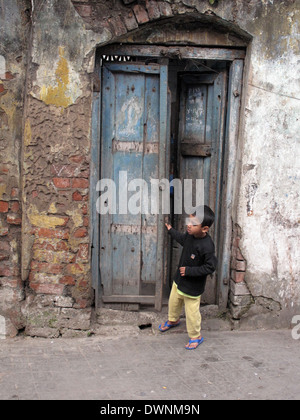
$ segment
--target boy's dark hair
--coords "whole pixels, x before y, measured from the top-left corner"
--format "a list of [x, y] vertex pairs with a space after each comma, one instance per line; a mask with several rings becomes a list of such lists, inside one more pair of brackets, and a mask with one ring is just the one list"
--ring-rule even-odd
[[194, 211], [193, 216], [195, 216], [198, 214], [203, 214], [203, 219], [201, 223], [202, 227], [208, 226], [206, 227], [211, 227], [214, 222], [215, 218], [215, 215], [211, 208], [206, 205], [205, 205], [197, 208], [195, 212]]

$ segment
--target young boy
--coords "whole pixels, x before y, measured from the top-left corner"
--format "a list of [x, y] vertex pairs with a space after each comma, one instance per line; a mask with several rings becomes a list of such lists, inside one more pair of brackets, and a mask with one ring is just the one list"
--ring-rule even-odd
[[180, 322], [179, 318], [184, 303], [185, 307], [186, 321], [188, 334], [190, 338], [189, 342], [184, 348], [191, 350], [196, 349], [203, 341], [201, 334], [200, 298], [205, 289], [206, 279], [207, 275], [211, 274], [215, 271], [217, 264], [217, 259], [215, 255], [215, 246], [208, 232], [214, 221], [214, 213], [208, 206], [204, 206], [204, 217], [201, 224], [197, 217], [197, 212], [190, 216], [187, 222], [187, 233], [181, 233], [172, 228], [171, 224], [165, 223], [168, 232], [183, 248], [177, 271], [176, 272], [169, 300], [168, 319], [164, 325], [160, 324], [158, 329], [163, 333], [171, 328], [178, 326]]

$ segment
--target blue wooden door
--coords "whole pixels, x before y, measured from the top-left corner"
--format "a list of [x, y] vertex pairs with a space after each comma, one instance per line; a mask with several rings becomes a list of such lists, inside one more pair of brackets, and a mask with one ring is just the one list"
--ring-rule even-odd
[[[215, 213], [215, 222], [210, 231], [218, 252], [219, 228], [220, 200], [222, 185], [222, 174], [224, 158], [223, 146], [224, 142], [227, 89], [227, 70], [212, 73], [184, 74], [181, 80], [179, 138], [179, 170], [181, 179], [204, 179], [204, 204], [209, 205]], [[202, 297], [202, 303], [216, 304], [217, 300], [217, 273], [207, 280], [206, 289]], [[184, 218], [179, 218], [179, 228], [184, 229]], [[193, 205], [196, 204], [196, 188], [193, 187]]]
[[[102, 289], [102, 298], [104, 302], [130, 303], [134, 304], [141, 303], [155, 304], [157, 309], [161, 308], [164, 273], [164, 220], [162, 214], [151, 214], [151, 179], [161, 179], [166, 177], [167, 129], [167, 66], [155, 64], [148, 65], [136, 63], [108, 63], [103, 66], [102, 99], [101, 159], [100, 168], [101, 179], [112, 179], [116, 188], [115, 211], [100, 216], [100, 266]], [[144, 294], [146, 284], [153, 285], [151, 294]]]

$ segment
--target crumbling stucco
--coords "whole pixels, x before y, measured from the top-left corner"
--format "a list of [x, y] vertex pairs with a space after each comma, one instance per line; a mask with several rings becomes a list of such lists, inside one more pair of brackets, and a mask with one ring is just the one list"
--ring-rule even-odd
[[59, 2], [47, 2], [42, 4], [38, 0], [32, 16], [33, 24], [33, 36], [32, 61], [36, 66], [36, 73], [31, 80], [32, 84], [30, 94], [34, 97], [41, 100], [47, 105], [52, 105], [65, 108], [75, 103], [77, 99], [86, 94], [87, 86], [81, 78], [81, 73], [93, 71], [94, 53], [94, 47], [98, 44], [109, 41], [111, 35], [105, 28], [101, 28], [97, 34], [86, 28], [69, 0], [62, 0]]

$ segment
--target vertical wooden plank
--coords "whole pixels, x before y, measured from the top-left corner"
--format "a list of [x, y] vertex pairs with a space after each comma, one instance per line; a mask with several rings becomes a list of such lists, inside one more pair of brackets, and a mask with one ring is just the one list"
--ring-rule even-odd
[[[168, 86], [167, 107], [167, 128], [166, 149], [165, 158], [166, 178], [170, 181], [170, 172], [171, 138], [171, 92]], [[171, 240], [170, 236], [164, 226], [164, 273], [163, 284], [166, 285], [170, 278], [171, 260]], [[167, 215], [163, 221], [169, 220], [170, 215]], [[172, 213], [172, 205], [170, 209]], [[170, 196], [170, 190], [169, 193]]]
[[[120, 294], [139, 295], [140, 287], [140, 273], [141, 231], [141, 214], [120, 214], [117, 212], [112, 218], [112, 230], [111, 234], [112, 248], [112, 281], [113, 283], [112, 294]], [[114, 164], [112, 177], [115, 181], [118, 193], [119, 189], [125, 187], [119, 184], [119, 171], [126, 171], [128, 184], [134, 179], [140, 179], [142, 176], [142, 154], [133, 152], [125, 152], [114, 152], [113, 157]], [[128, 198], [129, 200], [136, 192], [128, 192]]]
[[[212, 150], [214, 151], [214, 129], [213, 131], [214, 125], [214, 113], [215, 111], [213, 105], [213, 93], [214, 85], [207, 85], [207, 102], [206, 113], [205, 136], [205, 144], [208, 144], [212, 146]], [[213, 182], [212, 175], [213, 170], [210, 169], [214, 167], [214, 152], [211, 157], [207, 157], [203, 159], [203, 168], [204, 190], [204, 204], [208, 205], [212, 208], [214, 208], [214, 201], [211, 201], [210, 193]]]
[[159, 75], [146, 75], [145, 82], [145, 101], [144, 124], [144, 136], [143, 159], [143, 178], [149, 187], [148, 195], [149, 199], [149, 214], [141, 214], [141, 221], [142, 228], [141, 237], [141, 253], [141, 281], [145, 283], [156, 283], [156, 264], [153, 263], [157, 260], [157, 241], [158, 223], [156, 214], [151, 214], [150, 201], [150, 191], [151, 179], [158, 179], [158, 167], [159, 155], [158, 150], [159, 130], [159, 87], [160, 89]]
[[[182, 86], [180, 106], [179, 150], [181, 142], [196, 144], [205, 144], [207, 138], [208, 144], [211, 141], [208, 128], [210, 127], [211, 113], [207, 85], [202, 82], [202, 76], [198, 75], [198, 81], [193, 78], [190, 82], [182, 80]], [[179, 155], [180, 167], [180, 177], [183, 183], [185, 179], [190, 179], [194, 181], [193, 189], [192, 206], [196, 206], [196, 184], [195, 186], [196, 179], [205, 179], [205, 200], [208, 202], [210, 158], [197, 157], [193, 156], [183, 156]], [[183, 217], [179, 217], [179, 230], [185, 229], [185, 214]]]
[[[103, 116], [102, 139], [102, 156], [101, 177], [115, 180], [117, 193], [123, 188], [119, 183], [119, 171], [127, 171], [127, 182], [138, 179], [150, 183], [151, 178], [161, 179], [166, 177], [167, 94], [167, 66], [133, 64], [129, 63], [116, 63], [105, 65], [103, 80]], [[155, 304], [156, 309], [160, 310], [162, 303], [162, 289], [164, 269], [164, 219], [162, 214], [157, 215], [126, 214], [119, 214], [117, 207], [117, 214], [101, 216], [101, 272], [103, 279], [104, 295], [105, 301], [113, 300], [117, 295], [119, 302], [123, 295], [125, 301], [133, 301], [135, 295], [139, 303], [141, 279], [145, 274], [145, 281], [154, 282], [156, 287]], [[144, 253], [149, 263], [147, 267], [141, 268]], [[128, 193], [129, 201], [138, 191]]]
[[[98, 308], [100, 288], [100, 282], [99, 249], [99, 215], [96, 209], [96, 201], [97, 199], [96, 186], [99, 179], [100, 161], [100, 135], [101, 113], [101, 92], [93, 92], [92, 120], [91, 154], [90, 177], [90, 204], [91, 232], [90, 230], [91, 256], [92, 286], [95, 291], [95, 306]], [[97, 75], [101, 81], [101, 66], [97, 70]]]
[[[187, 86], [183, 79], [182, 81], [181, 79], [180, 92], [179, 117], [178, 138], [177, 158], [178, 166], [178, 172], [181, 182], [183, 182], [185, 171], [185, 163], [183, 158], [182, 158], [180, 145], [184, 138], [185, 128], [186, 103], [185, 99], [187, 94]], [[179, 215], [175, 217], [175, 227], [181, 232], [184, 227], [183, 217]], [[175, 251], [174, 255], [178, 254], [182, 247], [173, 241]], [[183, 207], [182, 210], [183, 212]]]
[[[120, 214], [117, 207], [117, 213], [112, 216], [112, 230], [111, 234], [112, 248], [112, 281], [113, 285], [112, 290], [112, 295], [139, 295], [140, 291], [141, 245], [141, 214], [132, 214], [129, 210], [127, 214]], [[115, 96], [116, 110], [114, 123], [115, 127], [115, 142], [119, 143], [128, 142], [139, 144], [143, 142], [144, 101], [145, 91], [145, 74], [139, 73], [120, 72], [124, 66], [115, 66]], [[137, 150], [130, 150], [125, 147], [122, 151], [113, 151], [113, 162], [112, 177], [116, 184], [117, 192], [123, 188], [119, 183], [119, 175], [120, 171], [126, 171], [128, 184], [133, 180], [143, 178], [143, 162], [141, 148]], [[134, 192], [128, 192], [128, 199], [134, 195]], [[114, 229], [121, 225], [121, 229]]]
[[[160, 118], [159, 131], [160, 129], [159, 138], [159, 170], [158, 172], [160, 181], [165, 177], [165, 155], [167, 136], [167, 101], [168, 79], [168, 65], [161, 65], [160, 70]], [[158, 252], [157, 255], [156, 278], [155, 305], [156, 310], [160, 311], [162, 307], [163, 269], [164, 263], [163, 241], [164, 239], [164, 216], [160, 210], [158, 217], [157, 230], [158, 228], [157, 237], [157, 248]]]
[[[226, 79], [222, 71], [218, 75], [205, 73], [192, 76], [186, 76], [183, 81], [182, 86], [180, 110], [180, 115], [179, 140], [180, 144], [190, 142], [194, 145], [198, 143], [211, 146], [211, 156], [204, 157], [198, 156], [179, 156], [180, 162], [180, 176], [182, 181], [185, 179], [204, 179], [204, 203], [208, 205], [215, 211], [216, 217], [216, 222], [213, 226], [210, 233], [214, 239], [217, 247], [218, 229], [218, 210], [219, 196], [217, 192], [221, 189], [222, 163], [222, 149], [224, 137], [223, 132], [225, 104], [225, 87]], [[217, 297], [217, 276], [215, 273], [209, 280], [206, 290], [202, 297], [202, 302], [205, 303], [215, 304]], [[183, 222], [185, 217], [181, 217], [182, 221], [180, 225], [181, 231], [185, 228]], [[193, 206], [197, 203], [193, 194]]]
[[224, 125], [225, 112], [226, 94], [225, 96], [226, 88], [225, 84], [226, 82], [226, 70], [218, 74], [213, 85], [211, 87], [211, 92], [212, 104], [211, 108], [212, 112], [211, 125], [211, 140], [212, 150], [210, 170], [209, 206], [215, 211], [215, 222], [210, 232], [217, 249], [218, 235], [218, 227], [219, 196], [218, 192], [220, 188], [220, 181], [222, 174], [223, 148], [224, 136], [224, 132], [222, 128]]
[[221, 202], [222, 179], [222, 175], [224, 156], [224, 146], [225, 124], [226, 105], [227, 97], [227, 71], [223, 71], [218, 76], [214, 85], [214, 104], [215, 110], [214, 135], [217, 143], [214, 145], [216, 152], [214, 156], [216, 161], [215, 165], [216, 165], [214, 185], [214, 190], [212, 194], [215, 200], [215, 207], [214, 240], [217, 249], [218, 249], [219, 239], [219, 222]]
[[[114, 76], [107, 66], [103, 66], [103, 83], [102, 106], [102, 113], [103, 117], [101, 130], [102, 134], [101, 149], [101, 179], [112, 179], [112, 141], [115, 135], [115, 129], [114, 125], [115, 115], [115, 83]], [[100, 216], [100, 264], [101, 280], [103, 288], [103, 293], [106, 295], [112, 295], [112, 257], [111, 234], [111, 229], [112, 215], [108, 213]]]
[[185, 126], [184, 141], [196, 141], [200, 143], [205, 143], [205, 127], [206, 117], [207, 95], [207, 86], [200, 83], [200, 82], [198, 83], [188, 84], [187, 87], [186, 103]]
[[228, 105], [226, 123], [226, 134], [225, 136], [226, 146], [224, 172], [224, 176], [227, 182], [226, 187], [222, 194], [221, 220], [220, 229], [223, 233], [223, 237], [220, 238], [220, 244], [222, 244], [222, 249], [220, 249], [220, 256], [218, 270], [219, 276], [218, 289], [218, 303], [220, 308], [227, 307], [230, 272], [231, 240], [232, 232], [232, 207], [233, 195], [235, 190], [234, 177], [234, 173], [236, 162], [238, 138], [240, 107], [242, 85], [243, 69], [243, 60], [234, 60], [231, 65], [229, 74], [228, 95]]

